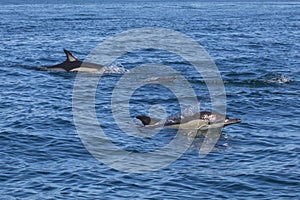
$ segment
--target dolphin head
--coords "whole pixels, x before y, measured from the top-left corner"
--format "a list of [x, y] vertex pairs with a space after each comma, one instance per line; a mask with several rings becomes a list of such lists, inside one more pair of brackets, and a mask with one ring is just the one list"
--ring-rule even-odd
[[230, 125], [233, 124], [239, 123], [243, 120], [239, 119], [230, 119], [227, 115], [224, 122], [224, 126]]

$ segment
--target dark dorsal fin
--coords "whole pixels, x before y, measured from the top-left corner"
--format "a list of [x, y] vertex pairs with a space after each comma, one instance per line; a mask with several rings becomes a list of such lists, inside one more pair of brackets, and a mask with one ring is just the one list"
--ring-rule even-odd
[[161, 119], [151, 118], [147, 116], [136, 116], [136, 118], [140, 120], [143, 124], [145, 126], [149, 125], [153, 125], [159, 122], [160, 120]]
[[140, 120], [143, 124], [145, 126], [150, 124], [151, 120], [151, 118], [146, 116], [136, 116], [136, 118]]
[[65, 55], [66, 53], [67, 61], [70, 62], [74, 62], [79, 60], [74, 56], [73, 57], [72, 53], [65, 49], [64, 48]]

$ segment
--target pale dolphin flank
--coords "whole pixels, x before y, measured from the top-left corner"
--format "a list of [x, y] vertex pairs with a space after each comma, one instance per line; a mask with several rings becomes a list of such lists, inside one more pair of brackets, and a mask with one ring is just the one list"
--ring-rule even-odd
[[64, 51], [66, 55], [66, 61], [63, 62], [59, 64], [47, 67], [38, 67], [36, 68], [40, 70], [53, 71], [61, 71], [72, 72], [76, 71], [95, 72], [101, 72], [104, 70], [104, 66], [102, 65], [97, 64], [93, 63], [83, 62], [78, 59], [74, 56], [73, 56], [71, 52], [65, 49], [64, 50]]
[[143, 124], [146, 127], [153, 128], [162, 127], [166, 128], [185, 129], [193, 129], [197, 128], [199, 130], [206, 130], [210, 128], [221, 128], [228, 125], [233, 124], [240, 123], [242, 119], [230, 119], [229, 117], [222, 115], [218, 113], [214, 113], [206, 111], [203, 111], [189, 116], [171, 117], [170, 117], [166, 119], [159, 119], [151, 118], [147, 116], [136, 116], [136, 118], [140, 120]]

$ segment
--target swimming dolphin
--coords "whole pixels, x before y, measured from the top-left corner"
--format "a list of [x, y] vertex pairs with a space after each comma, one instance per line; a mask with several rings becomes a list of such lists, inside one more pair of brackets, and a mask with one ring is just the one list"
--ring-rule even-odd
[[140, 120], [143, 124], [145, 127], [154, 128], [160, 127], [178, 129], [189, 129], [206, 130], [210, 128], [221, 128], [228, 125], [233, 124], [240, 123], [242, 119], [231, 119], [227, 116], [222, 115], [222, 114], [205, 111], [202, 111], [189, 116], [171, 117], [166, 118], [168, 119], [158, 119], [140, 115], [135, 117]]
[[66, 61], [56, 65], [47, 67], [38, 67], [36, 68], [40, 70], [53, 71], [60, 71], [73, 72], [77, 71], [94, 72], [101, 72], [104, 70], [104, 66], [99, 64], [84, 62], [80, 61], [79, 59], [74, 56], [73, 56], [71, 52], [65, 49], [64, 50], [64, 51], [66, 55]]

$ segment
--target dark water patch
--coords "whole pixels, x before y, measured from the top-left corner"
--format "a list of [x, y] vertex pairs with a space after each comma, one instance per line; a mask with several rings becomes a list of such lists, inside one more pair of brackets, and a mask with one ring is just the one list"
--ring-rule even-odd
[[106, 20], [104, 21], [109, 20], [117, 20], [117, 18], [113, 18], [109, 19], [103, 18], [92, 17], [88, 16], [90, 17], [80, 17], [64, 18], [52, 18], [51, 20], [56, 21], [60, 21], [64, 22], [67, 21], [71, 22], [74, 21], [93, 21], [93, 22], [97, 21]]

